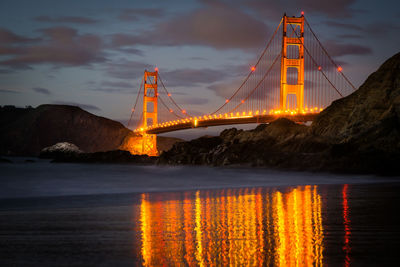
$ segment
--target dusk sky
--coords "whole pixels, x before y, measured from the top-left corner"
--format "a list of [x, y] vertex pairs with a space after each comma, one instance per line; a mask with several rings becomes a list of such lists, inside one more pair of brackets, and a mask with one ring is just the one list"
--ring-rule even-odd
[[174, 95], [177, 102], [193, 114], [199, 114], [213, 110], [224, 101], [246, 75], [261, 52], [284, 13], [299, 16], [302, 10], [318, 36], [334, 59], [341, 63], [344, 72], [357, 87], [385, 60], [400, 50], [400, 5], [398, 1], [348, 0], [326, 1], [303, 0], [291, 1], [250, 0], [202, 1], [135, 1], [131, 0], [63, 1], [1, 0], [0, 5], [0, 105], [35, 106], [46, 103], [78, 105], [90, 112], [126, 123], [145, 68], [152, 70], [157, 66], [167, 87]]

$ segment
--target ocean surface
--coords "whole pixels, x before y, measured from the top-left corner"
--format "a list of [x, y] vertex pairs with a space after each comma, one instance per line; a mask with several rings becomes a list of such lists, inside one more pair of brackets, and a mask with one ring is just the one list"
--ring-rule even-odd
[[184, 166], [175, 167], [81, 164], [55, 164], [35, 159], [35, 163], [28, 163], [22, 158], [13, 158], [14, 164], [0, 164], [0, 266], [228, 266], [393, 266], [398, 264], [398, 251], [400, 247], [399, 213], [400, 197], [400, 177], [387, 177], [274, 171], [266, 169], [220, 168]]

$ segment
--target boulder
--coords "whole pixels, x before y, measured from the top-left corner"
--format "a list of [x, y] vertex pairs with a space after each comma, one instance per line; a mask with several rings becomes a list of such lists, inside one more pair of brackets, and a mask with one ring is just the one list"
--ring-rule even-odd
[[61, 142], [54, 145], [44, 148], [40, 153], [39, 157], [42, 158], [54, 158], [66, 155], [84, 153], [77, 146], [71, 143], [65, 142]]

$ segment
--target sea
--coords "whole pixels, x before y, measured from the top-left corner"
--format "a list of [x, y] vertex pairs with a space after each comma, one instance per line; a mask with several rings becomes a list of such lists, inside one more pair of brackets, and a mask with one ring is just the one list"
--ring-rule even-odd
[[323, 266], [398, 266], [400, 243], [400, 177], [386, 177], [371, 175], [353, 175], [322, 173], [283, 171], [260, 168], [229, 168], [194, 166], [143, 166], [124, 164], [86, 164], [52, 163], [47, 160], [32, 158], [11, 158], [13, 163], [0, 164], [0, 266]]

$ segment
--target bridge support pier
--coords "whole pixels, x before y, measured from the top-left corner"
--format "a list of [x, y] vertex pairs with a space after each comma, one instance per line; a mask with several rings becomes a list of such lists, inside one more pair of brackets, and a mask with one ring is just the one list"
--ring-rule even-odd
[[[287, 17], [285, 13], [283, 20], [283, 34], [281, 58], [281, 76], [280, 99], [280, 107], [283, 111], [288, 109], [287, 99], [288, 95], [295, 95], [296, 99], [297, 109], [300, 111], [304, 109], [304, 36], [304, 16], [298, 17]], [[296, 84], [289, 84], [287, 78], [287, 71], [291, 68], [297, 69], [297, 80]], [[288, 56], [288, 46], [296, 46], [298, 49], [298, 57], [294, 58], [292, 54]], [[287, 36], [287, 29], [288, 25], [292, 30], [288, 32], [294, 34], [291, 36]], [[299, 34], [300, 38], [295, 34]]]

